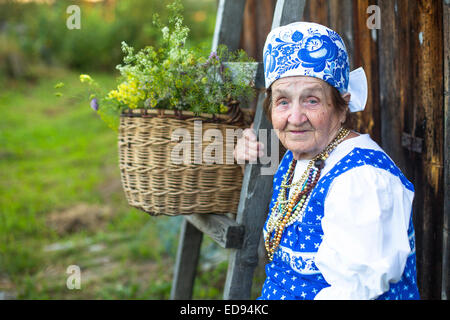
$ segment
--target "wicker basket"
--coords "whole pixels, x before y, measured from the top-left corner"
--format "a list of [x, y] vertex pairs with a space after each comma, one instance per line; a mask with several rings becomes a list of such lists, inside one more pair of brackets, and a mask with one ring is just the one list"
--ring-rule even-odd
[[[205, 114], [199, 117], [187, 112], [179, 113], [167, 110], [156, 110], [134, 109], [122, 114], [119, 129], [119, 159], [122, 185], [129, 204], [152, 215], [182, 215], [196, 213], [215, 213], [219, 214], [236, 213], [239, 200], [242, 181], [242, 171], [239, 165], [223, 161], [223, 164], [205, 164], [202, 159], [201, 164], [194, 164], [194, 152], [204, 151], [207, 146], [211, 145], [211, 141], [202, 138], [205, 131], [212, 128], [220, 130], [225, 141], [226, 129], [236, 129], [248, 127], [252, 120], [252, 114], [247, 112], [241, 112], [237, 115], [221, 115], [217, 117]], [[190, 145], [191, 155], [185, 155], [191, 162], [178, 164], [171, 159], [172, 149], [179, 143], [176, 139], [172, 140], [172, 133], [178, 128], [184, 128], [188, 130], [191, 138]], [[223, 156], [230, 157], [226, 144], [223, 143]], [[235, 140], [226, 142], [234, 144], [227, 147], [233, 149]], [[201, 136], [199, 132], [198, 121], [201, 120]], [[199, 138], [203, 140], [200, 150]]]

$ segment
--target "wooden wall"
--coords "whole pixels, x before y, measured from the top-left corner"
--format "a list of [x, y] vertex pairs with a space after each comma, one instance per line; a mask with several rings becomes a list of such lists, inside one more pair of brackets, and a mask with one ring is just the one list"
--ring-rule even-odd
[[[446, 215], [445, 229], [448, 235], [448, 216], [449, 204], [444, 208], [444, 192], [448, 203], [448, 163], [449, 148], [444, 134], [448, 134], [449, 66], [449, 17], [449, 0], [306, 0], [304, 20], [324, 24], [337, 31], [343, 38], [351, 57], [350, 61], [352, 70], [363, 65], [369, 80], [369, 96], [365, 112], [358, 114], [357, 130], [362, 133], [369, 133], [395, 161], [415, 187], [414, 214], [419, 288], [423, 299], [439, 299], [450, 296], [448, 281], [448, 262], [443, 270], [443, 250], [450, 250], [447, 236], [443, 240], [444, 228], [444, 211]], [[241, 46], [260, 62], [265, 38], [270, 29], [275, 0], [247, 0]], [[366, 12], [369, 5], [376, 5], [380, 8], [381, 28], [370, 30], [366, 23], [370, 15]], [[411, 141], [417, 142], [416, 148], [411, 148]], [[449, 261], [447, 251], [444, 260]]]
[[443, 238], [443, 261], [442, 284], [442, 299], [450, 299], [450, 192], [449, 188], [450, 182], [450, 102], [450, 1], [446, 0], [443, 5], [443, 35], [444, 75], [444, 215]]

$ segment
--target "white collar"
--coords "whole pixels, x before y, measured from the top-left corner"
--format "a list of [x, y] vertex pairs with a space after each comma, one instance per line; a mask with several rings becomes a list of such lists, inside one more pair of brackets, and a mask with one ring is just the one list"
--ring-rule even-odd
[[[330, 154], [329, 158], [325, 161], [325, 165], [321, 172], [321, 178], [338, 162], [355, 148], [369, 149], [383, 151], [377, 143], [371, 139], [369, 134], [359, 134], [357, 137], [351, 138], [344, 141], [339, 144]], [[297, 181], [301, 177], [303, 173], [306, 169], [309, 161], [311, 161], [307, 159], [302, 160], [298, 160], [296, 166], [294, 174], [293, 182]]]

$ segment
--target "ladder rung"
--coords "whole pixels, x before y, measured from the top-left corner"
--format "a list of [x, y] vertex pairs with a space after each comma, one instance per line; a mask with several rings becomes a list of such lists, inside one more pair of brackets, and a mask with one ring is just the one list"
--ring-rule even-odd
[[194, 214], [190, 215], [186, 215], [185, 218], [198, 229], [209, 236], [219, 244], [222, 248], [229, 249], [240, 249], [243, 243], [245, 230], [244, 226], [240, 225], [235, 221], [225, 215], [211, 214]]

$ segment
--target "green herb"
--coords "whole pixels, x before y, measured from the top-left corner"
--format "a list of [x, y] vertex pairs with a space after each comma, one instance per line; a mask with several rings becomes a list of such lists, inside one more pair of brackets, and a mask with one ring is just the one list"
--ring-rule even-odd
[[[189, 33], [189, 28], [183, 25], [182, 12], [183, 8], [179, 0], [167, 6], [169, 10], [168, 24], [163, 26], [158, 15], [154, 16], [154, 25], [162, 32], [162, 39], [157, 49], [149, 45], [135, 53], [135, 49], [122, 41], [122, 50], [124, 54], [123, 63], [116, 67], [121, 73], [118, 87], [101, 96], [97, 94], [98, 112], [101, 116], [112, 128], [117, 129], [120, 113], [127, 109], [143, 108], [148, 109], [156, 108], [161, 109], [192, 111], [197, 114], [202, 113], [216, 114], [227, 113], [229, 105], [249, 101], [254, 95], [254, 90], [251, 85], [252, 81], [252, 64], [246, 63], [241, 64], [232, 70], [230, 62], [253, 62], [242, 49], [232, 53], [223, 45], [218, 47], [217, 52], [212, 52], [207, 58], [202, 55], [199, 49], [187, 48], [185, 44]], [[98, 85], [87, 75], [81, 75], [80, 79], [98, 92]]]

